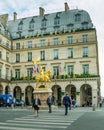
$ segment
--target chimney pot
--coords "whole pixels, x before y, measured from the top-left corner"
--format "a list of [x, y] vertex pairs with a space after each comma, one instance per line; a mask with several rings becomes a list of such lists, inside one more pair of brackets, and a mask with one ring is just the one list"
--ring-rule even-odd
[[40, 16], [44, 16], [44, 12], [45, 12], [44, 8], [40, 7], [39, 10], [39, 12]]
[[65, 4], [65, 12], [69, 11], [69, 7], [67, 1]]
[[17, 17], [17, 13], [15, 11], [14, 13], [13, 20], [16, 21]]

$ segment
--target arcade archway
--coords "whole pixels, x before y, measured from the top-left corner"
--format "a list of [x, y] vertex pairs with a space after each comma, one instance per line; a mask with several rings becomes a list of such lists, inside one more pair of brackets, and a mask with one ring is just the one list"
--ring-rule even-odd
[[22, 97], [21, 92], [22, 92], [20, 87], [18, 86], [17, 85], [14, 89], [13, 96], [17, 99], [21, 99], [22, 98], [21, 95]]
[[90, 85], [89, 84], [85, 84], [81, 86], [80, 91], [80, 95], [81, 93], [80, 97], [80, 101], [82, 106], [91, 106], [92, 104], [92, 89]]
[[69, 95], [71, 98], [72, 99], [76, 99], [76, 87], [73, 85], [72, 84], [68, 85], [65, 89], [65, 92], [69, 93]]
[[54, 98], [54, 105], [61, 105], [61, 104], [62, 100], [61, 102], [62, 97], [61, 92], [61, 87], [57, 85], [54, 85], [52, 88], [52, 94]]
[[25, 90], [25, 97], [26, 105], [32, 105], [33, 97], [33, 92], [34, 90], [32, 86], [27, 86]]
[[7, 86], [5, 88], [5, 94], [9, 94], [10, 92], [10, 88], [11, 87]]

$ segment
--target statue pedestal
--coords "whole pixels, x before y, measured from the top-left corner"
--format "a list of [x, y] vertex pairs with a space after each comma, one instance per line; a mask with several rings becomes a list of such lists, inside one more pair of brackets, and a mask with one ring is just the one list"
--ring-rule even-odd
[[36, 94], [41, 101], [41, 104], [40, 109], [44, 109], [48, 108], [46, 101], [50, 93], [51, 94], [52, 94], [52, 90], [49, 88], [44, 87], [46, 88], [35, 88], [33, 94], [35, 98], [35, 96]]

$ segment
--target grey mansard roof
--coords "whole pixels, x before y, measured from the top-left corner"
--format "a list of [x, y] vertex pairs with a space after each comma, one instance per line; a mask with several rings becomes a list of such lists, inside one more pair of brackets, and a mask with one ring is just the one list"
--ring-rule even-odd
[[[56, 31], [59, 32], [63, 31], [76, 30], [80, 30], [84, 28], [85, 29], [92, 29], [93, 27], [93, 25], [91, 19], [89, 15], [86, 11], [77, 9], [73, 9], [75, 10], [71, 10], [64, 12], [66, 11], [60, 12], [59, 12], [48, 14], [44, 14], [44, 16], [35, 16], [24, 18], [9, 21], [8, 24], [8, 31], [10, 32], [12, 40], [13, 39], [15, 39], [21, 37], [34, 36], [38, 34], [45, 34], [52, 33]], [[34, 26], [32, 29], [30, 29], [29, 26], [32, 22]], [[42, 21], [46, 21], [46, 26], [42, 25]], [[55, 23], [55, 19], [59, 19], [59, 23], [56, 22], [56, 26]], [[22, 26], [22, 29], [18, 30], [19, 26]], [[80, 16], [80, 19], [77, 18], [77, 16]], [[86, 27], [84, 25], [85, 23]]]

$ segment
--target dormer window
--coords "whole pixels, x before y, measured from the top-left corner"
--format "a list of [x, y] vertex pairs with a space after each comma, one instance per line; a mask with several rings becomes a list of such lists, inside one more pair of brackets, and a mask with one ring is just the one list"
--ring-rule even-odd
[[67, 25], [68, 29], [69, 30], [73, 30], [74, 26], [75, 25], [71, 23]]
[[58, 25], [59, 27], [60, 21], [60, 17], [59, 13], [57, 13], [55, 18], [54, 21], [54, 25], [57, 26]]
[[77, 22], [81, 21], [81, 14], [76, 14], [75, 17], [75, 22]]
[[88, 29], [88, 22], [83, 22], [82, 25], [83, 30], [84, 29]]
[[23, 21], [19, 21], [21, 22], [18, 24], [18, 31], [22, 31]]
[[35, 22], [33, 18], [32, 19], [29, 24], [29, 29], [32, 30], [34, 29], [34, 22]]
[[47, 19], [44, 17], [42, 20], [41, 26], [42, 28], [46, 28], [47, 24]]

